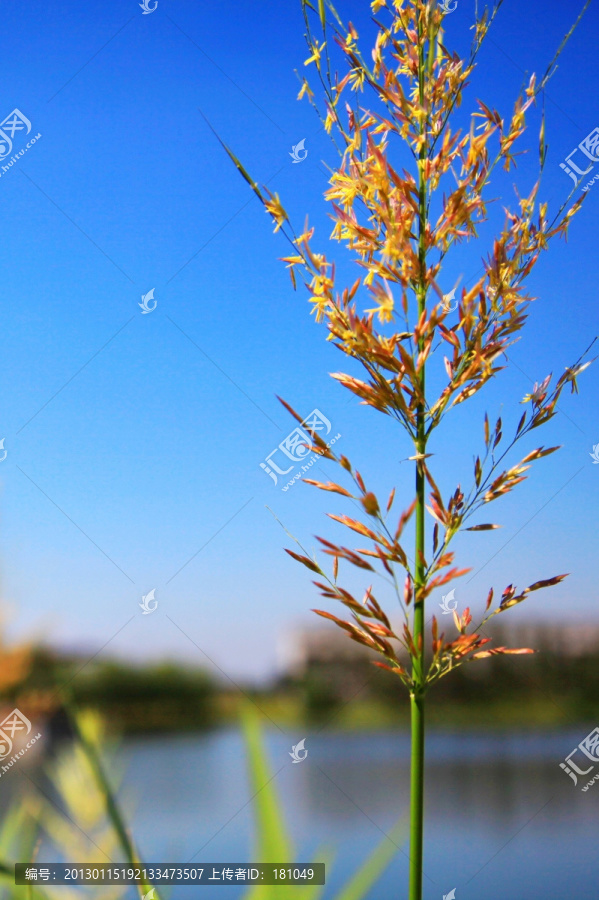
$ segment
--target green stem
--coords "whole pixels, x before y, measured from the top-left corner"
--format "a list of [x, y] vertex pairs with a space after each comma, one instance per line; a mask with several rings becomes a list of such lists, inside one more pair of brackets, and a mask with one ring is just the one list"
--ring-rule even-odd
[[[416, 499], [414, 605], [413, 634], [416, 652], [412, 660], [412, 675], [414, 686], [411, 696], [411, 766], [410, 789], [410, 861], [409, 900], [422, 900], [423, 845], [424, 825], [424, 762], [425, 746], [424, 715], [424, 602], [421, 591], [426, 581], [425, 556], [425, 491], [424, 456], [426, 449], [425, 365], [420, 374], [421, 401], [416, 409]], [[418, 220], [418, 240], [419, 272], [417, 294], [419, 319], [425, 309], [427, 292], [426, 271], [427, 184], [424, 172], [424, 166], [428, 152], [427, 141], [423, 140], [420, 148], [418, 166], [419, 201]], [[424, 84], [427, 73], [424, 49], [424, 43], [421, 39], [421, 21], [419, 18], [419, 103], [424, 106]], [[418, 343], [418, 351], [422, 351], [424, 343], [421, 337]], [[424, 136], [427, 124], [423, 121], [420, 133]]]
[[[422, 900], [423, 843], [424, 821], [424, 755], [425, 751], [424, 710], [424, 601], [415, 599], [413, 632], [417, 655], [413, 658], [412, 674], [415, 687], [411, 694], [411, 766], [410, 789], [410, 865], [409, 900]], [[416, 537], [415, 598], [426, 577], [423, 563], [425, 544], [425, 478], [421, 460], [416, 461]], [[426, 438], [420, 433], [420, 423], [424, 428], [424, 409], [419, 417], [419, 434], [417, 444], [417, 454], [426, 452]]]
[[424, 815], [424, 698], [422, 694], [413, 693], [411, 697], [411, 769], [410, 792], [410, 849], [409, 900], [421, 900], [422, 894], [422, 872], [423, 850]]

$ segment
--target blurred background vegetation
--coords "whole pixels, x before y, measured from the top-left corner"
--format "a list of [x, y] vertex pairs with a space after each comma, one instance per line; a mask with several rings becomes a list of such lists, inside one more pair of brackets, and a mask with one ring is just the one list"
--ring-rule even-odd
[[[179, 732], [213, 728], [237, 721], [243, 696], [251, 696], [269, 717], [284, 726], [312, 723], [333, 728], [360, 728], [403, 727], [408, 722], [408, 705], [393, 676], [372, 666], [369, 652], [340, 635], [339, 641], [330, 632], [316, 629], [297, 636], [299, 650], [276, 678], [263, 685], [235, 684], [218, 678], [207, 670], [167, 661], [149, 665], [136, 665], [114, 658], [87, 659], [39, 646], [0, 649], [0, 702], [8, 708], [18, 707], [34, 722], [44, 721], [57, 736], [67, 728], [60, 698], [65, 689], [79, 708], [93, 710], [101, 716], [110, 731], [121, 734]], [[440, 727], [551, 727], [587, 721], [596, 715], [596, 698], [599, 693], [599, 635], [537, 628], [533, 634], [520, 631], [539, 652], [525, 657], [492, 657], [477, 667], [464, 665], [449, 679], [442, 680], [430, 694], [429, 722]], [[495, 631], [496, 642], [509, 644], [511, 635]]]

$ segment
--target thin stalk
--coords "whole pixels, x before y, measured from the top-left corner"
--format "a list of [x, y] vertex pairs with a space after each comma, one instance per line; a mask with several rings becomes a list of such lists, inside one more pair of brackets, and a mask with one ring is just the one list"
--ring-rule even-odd
[[[423, 841], [424, 823], [424, 794], [425, 716], [423, 683], [424, 679], [424, 602], [421, 598], [414, 606], [414, 641], [418, 655], [413, 661], [412, 672], [414, 688], [410, 695], [411, 711], [411, 763], [410, 786], [410, 869], [409, 900], [422, 900]], [[416, 537], [415, 598], [426, 577], [423, 561], [425, 545], [425, 481], [421, 460], [416, 461]], [[425, 452], [427, 440], [420, 435], [417, 444], [418, 454]], [[419, 426], [423, 419], [424, 409], [419, 419]]]
[[411, 766], [410, 789], [410, 862], [409, 885], [409, 900], [422, 900], [422, 874], [424, 819], [424, 750], [425, 746], [424, 733], [424, 696], [419, 693], [411, 693]]
[[[412, 661], [412, 673], [414, 688], [410, 695], [411, 709], [410, 833], [410, 861], [409, 900], [422, 900], [422, 888], [424, 819], [424, 760], [425, 756], [424, 659], [424, 602], [420, 590], [426, 581], [425, 552], [425, 478], [422, 458], [426, 451], [425, 365], [420, 374], [421, 400], [416, 411], [416, 499], [414, 620], [413, 635], [417, 654]], [[422, 316], [426, 303], [426, 250], [427, 186], [424, 170], [428, 149], [426, 140], [422, 140], [418, 159], [419, 211], [418, 216], [419, 224], [418, 239], [419, 271], [417, 291], [418, 317]], [[424, 44], [421, 38], [422, 18], [419, 22], [419, 103], [424, 106], [424, 82], [427, 68], [425, 63]], [[423, 119], [420, 135], [425, 136], [427, 124]], [[423, 338], [418, 341], [418, 350], [423, 351]]]

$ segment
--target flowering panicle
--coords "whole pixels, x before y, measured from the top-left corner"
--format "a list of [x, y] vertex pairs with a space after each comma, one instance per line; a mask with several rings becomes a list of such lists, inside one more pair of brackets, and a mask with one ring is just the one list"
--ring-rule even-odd
[[[455, 637], [445, 638], [432, 618], [430, 647], [425, 660], [423, 606], [431, 593], [470, 571], [456, 566], [450, 544], [461, 529], [475, 532], [499, 528], [495, 523], [472, 523], [472, 516], [525, 480], [531, 464], [558, 449], [538, 447], [514, 465], [505, 459], [518, 441], [554, 416], [561, 392], [569, 383], [574, 391], [578, 374], [588, 365], [580, 360], [553, 383], [550, 375], [523, 400], [529, 405], [510, 440], [504, 441], [502, 419], [492, 428], [484, 417], [484, 450], [475, 460], [471, 486], [443, 497], [430, 470], [426, 442], [451, 408], [469, 399], [502, 369], [506, 351], [522, 331], [532, 297], [526, 292], [526, 280], [553, 237], [564, 236], [584, 197], [565, 203], [553, 218], [539, 196], [546, 151], [542, 119], [538, 180], [506, 213], [503, 227], [486, 252], [480, 276], [458, 294], [456, 311], [446, 306], [440, 280], [445, 259], [455, 245], [475, 239], [488, 216], [486, 190], [498, 165], [509, 171], [516, 165], [519, 141], [526, 129], [526, 118], [554, 69], [555, 59], [540, 82], [532, 75], [507, 118], [479, 99], [466, 130], [454, 129], [454, 115], [475, 69], [475, 58], [502, 1], [476, 22], [471, 56], [464, 61], [444, 44], [442, 7], [432, 0], [374, 0], [371, 5], [379, 32], [367, 64], [355, 26], [344, 24], [332, 5], [302, 1], [308, 48], [307, 73], [316, 70], [325, 108], [319, 112], [309, 78], [302, 73], [300, 97], [308, 97], [340, 152], [340, 164], [332, 172], [325, 195], [333, 224], [330, 238], [345, 247], [358, 268], [353, 285], [339, 285], [335, 265], [322, 249], [314, 249], [314, 229], [308, 225], [296, 236], [277, 195], [262, 194], [233, 156], [234, 160], [294, 249], [285, 259], [295, 287], [300, 273], [317, 321], [325, 323], [334, 346], [362, 365], [361, 377], [342, 371], [332, 376], [364, 403], [400, 421], [414, 442], [417, 492], [414, 502], [392, 521], [393, 493], [386, 504], [376, 497], [346, 457], [314, 445], [343, 469], [352, 487], [306, 479], [311, 485], [350, 500], [359, 511], [353, 516], [333, 514], [330, 518], [360, 539], [359, 547], [318, 538], [325, 556], [333, 558], [332, 576], [327, 575], [318, 561], [304, 553], [288, 552], [319, 576], [315, 583], [325, 598], [339, 601], [352, 615], [348, 621], [320, 609], [318, 614], [337, 623], [354, 640], [377, 652], [414, 695], [458, 665], [497, 654], [533, 652], [526, 649], [486, 648], [488, 639], [481, 630], [490, 618], [523, 601], [530, 592], [559, 583], [565, 575], [538, 581], [519, 593], [510, 584], [494, 609], [491, 589], [482, 620], [473, 628], [470, 610], [454, 615]], [[396, 597], [403, 617], [401, 628], [394, 626], [370, 586], [361, 601], [338, 583], [340, 562], [377, 575]], [[414, 558], [401, 540], [404, 528], [415, 513], [417, 538]], [[444, 377], [436, 395], [425, 387], [425, 370], [434, 364]], [[430, 542], [424, 542], [424, 491], [429, 490]], [[338, 53], [344, 67], [342, 74], [333, 71], [332, 53]]]

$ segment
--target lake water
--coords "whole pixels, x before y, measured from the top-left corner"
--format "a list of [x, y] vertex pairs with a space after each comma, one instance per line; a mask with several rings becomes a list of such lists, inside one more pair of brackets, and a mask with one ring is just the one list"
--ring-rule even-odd
[[[582, 728], [568, 733], [505, 735], [500, 734], [458, 735], [435, 733], [429, 735], [427, 750], [427, 820], [425, 854], [425, 898], [439, 900], [455, 888], [455, 900], [599, 900], [599, 782], [583, 794], [558, 765], [589, 731]], [[288, 751], [306, 734], [282, 734], [275, 731], [266, 734], [268, 755], [296, 851], [296, 861], [310, 861], [324, 844], [336, 854], [327, 872], [326, 900], [333, 900], [347, 878], [407, 810], [409, 737], [404, 732], [307, 734], [308, 758], [293, 765]], [[154, 862], [251, 862], [252, 812], [242, 736], [234, 730], [198, 735], [128, 741], [122, 749], [127, 767], [123, 786], [131, 812], [132, 829], [144, 859]], [[407, 824], [404, 842], [368, 900], [404, 900], [407, 895]], [[246, 888], [236, 887], [173, 887], [171, 897], [242, 897]]]

